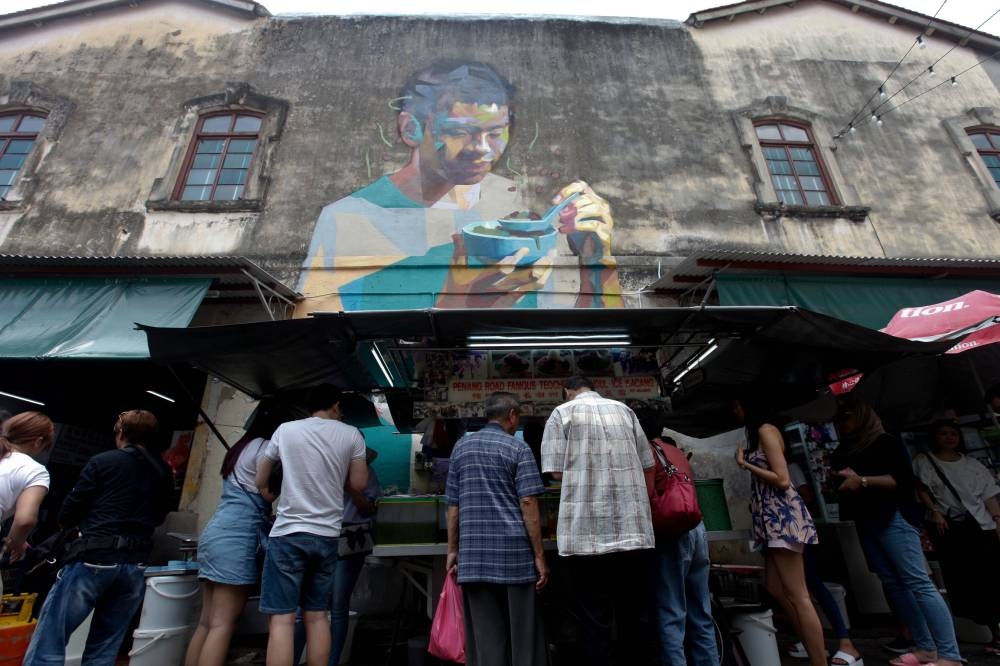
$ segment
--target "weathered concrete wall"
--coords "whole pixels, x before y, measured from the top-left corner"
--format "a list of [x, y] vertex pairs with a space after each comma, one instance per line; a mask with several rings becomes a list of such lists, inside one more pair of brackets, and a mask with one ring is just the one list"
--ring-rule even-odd
[[[904, 256], [996, 256], [1000, 243], [976, 182], [940, 121], [976, 106], [1000, 106], [996, 85], [978, 68], [963, 76], [959, 88], [945, 87], [889, 115], [884, 128], [865, 127], [835, 151], [845, 182], [872, 211], [867, 221], [784, 219], [765, 222], [753, 211], [752, 166], [740, 142], [730, 113], [772, 94], [817, 114], [832, 128], [846, 120], [912, 41], [913, 33], [818, 1], [691, 29], [672, 22], [638, 24], [512, 19], [302, 18], [249, 20], [199, 9], [197, 3], [160, 2], [0, 36], [0, 91], [25, 80], [76, 105], [58, 140], [36, 172], [36, 189], [20, 209], [0, 214], [0, 252], [11, 253], [82, 254], [243, 254], [294, 284], [320, 208], [403, 164], [409, 152], [394, 133], [395, 112], [389, 107], [406, 73], [438, 56], [464, 56], [495, 63], [517, 88], [515, 129], [506, 157], [495, 170], [530, 195], [532, 210], [543, 211], [554, 191], [573, 178], [583, 178], [612, 203], [616, 222], [614, 241], [625, 291], [634, 291], [654, 279], [658, 256], [681, 256], [701, 246], [735, 245], [814, 253]], [[242, 213], [147, 212], [144, 204], [174, 153], [184, 101], [224, 91], [230, 82], [248, 82], [256, 92], [289, 102], [288, 117], [271, 162], [271, 182], [262, 211]], [[931, 38], [928, 50], [913, 52], [897, 77], [907, 80], [949, 47]], [[941, 66], [942, 73], [961, 70], [977, 57], [958, 48]]]
[[[714, 105], [722, 111], [735, 111], [767, 96], [786, 96], [789, 105], [813, 111], [831, 130], [815, 139], [835, 149], [844, 184], [855, 189], [860, 203], [872, 208], [867, 222], [784, 219], [765, 233], [745, 215], [744, 235], [731, 228], [727, 238], [757, 247], [764, 241], [770, 249], [804, 253], [858, 255], [895, 256], [995, 257], [1000, 247], [1000, 237], [975, 178], [941, 121], [980, 106], [996, 106], [1000, 100], [996, 85], [985, 70], [978, 67], [961, 76], [958, 87], [946, 85], [886, 115], [881, 129], [870, 123], [870, 114], [857, 119], [858, 131], [835, 143], [831, 135], [846, 125], [913, 43], [917, 31], [860, 15], [832, 3], [814, 1], [737, 17], [692, 29], [692, 36], [704, 61]], [[936, 66], [937, 78], [922, 77], [887, 104], [880, 113], [975, 64], [982, 56], [958, 47]], [[929, 36], [926, 49], [913, 49], [885, 88], [890, 95], [919, 74], [955, 44]], [[740, 213], [747, 194], [734, 177], [716, 200], [717, 207]], [[730, 140], [727, 144], [725, 172], [745, 174], [747, 159]]]

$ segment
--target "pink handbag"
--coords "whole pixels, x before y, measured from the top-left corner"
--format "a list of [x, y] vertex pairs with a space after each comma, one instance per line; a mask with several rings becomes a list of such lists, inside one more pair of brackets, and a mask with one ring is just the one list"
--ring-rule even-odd
[[429, 639], [428, 652], [434, 656], [444, 660], [463, 664], [466, 663], [465, 644], [464, 611], [462, 593], [454, 575], [446, 574], [444, 584], [433, 620]]

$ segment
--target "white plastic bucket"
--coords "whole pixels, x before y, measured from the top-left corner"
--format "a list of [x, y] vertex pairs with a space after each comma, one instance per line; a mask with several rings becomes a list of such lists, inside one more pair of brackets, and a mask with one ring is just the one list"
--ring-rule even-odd
[[67, 644], [65, 655], [65, 666], [79, 666], [81, 665], [91, 624], [93, 619], [93, 610], [71, 635]]
[[176, 628], [196, 624], [200, 589], [196, 574], [149, 576], [146, 580], [146, 587], [138, 629], [145, 631]]
[[129, 653], [129, 666], [168, 666], [182, 663], [189, 639], [194, 627], [190, 626], [181, 627], [163, 628], [151, 630], [144, 630], [138, 629], [133, 632], [133, 646]]
[[775, 666], [781, 663], [780, 655], [776, 638], [776, 630], [773, 624], [773, 614], [770, 609], [755, 612], [735, 614], [732, 618], [732, 627], [738, 632], [738, 639], [749, 661], [750, 666]]
[[[837, 605], [846, 627], [850, 629], [850, 619], [847, 612], [846, 601], [846, 591], [844, 587], [838, 583], [828, 582], [823, 582], [824, 586], [828, 589], [830, 593]], [[823, 609], [817, 604], [815, 604], [823, 628], [829, 630], [833, 628]]]

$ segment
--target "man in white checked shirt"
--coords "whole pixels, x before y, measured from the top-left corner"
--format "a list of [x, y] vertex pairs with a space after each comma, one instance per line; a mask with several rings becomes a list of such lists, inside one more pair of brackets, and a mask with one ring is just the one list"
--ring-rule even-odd
[[[588, 379], [578, 376], [567, 379], [563, 386], [566, 402], [556, 408], [547, 421], [542, 442], [542, 471], [551, 473], [562, 484], [557, 532], [558, 547], [582, 612], [585, 663], [597, 665], [641, 663], [643, 642], [636, 634], [646, 588], [647, 558], [655, 545], [648, 498], [653, 486], [654, 459], [636, 415], [624, 404], [598, 395]], [[618, 650], [611, 649], [611, 625], [617, 616]]]

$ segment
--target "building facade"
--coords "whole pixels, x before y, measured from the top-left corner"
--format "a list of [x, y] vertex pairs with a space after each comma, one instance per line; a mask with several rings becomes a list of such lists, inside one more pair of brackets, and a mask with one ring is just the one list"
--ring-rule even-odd
[[[251, 283], [281, 297], [262, 310], [258, 301], [226, 302], [211, 285], [193, 323], [231, 323], [289, 316], [321, 311], [441, 307], [647, 307], [695, 302], [804, 304], [837, 314], [862, 292], [899, 287], [882, 309], [910, 296], [934, 303], [925, 278], [936, 277], [947, 293], [1000, 285], [998, 218], [1000, 214], [1000, 70], [988, 56], [1000, 49], [999, 39], [876, 2], [752, 1], [694, 14], [687, 22], [556, 18], [276, 17], [248, 0], [71, 1], [0, 18], [0, 255], [84, 258], [243, 258], [259, 270]], [[199, 428], [183, 504], [207, 519], [217, 498], [220, 451]], [[253, 403], [233, 389], [210, 381], [202, 406], [232, 440]], [[498, 219], [540, 217], [562, 195], [581, 190], [588, 205], [533, 236], [507, 232]], [[457, 98], [429, 96], [442, 83], [484, 94], [471, 111]], [[448, 159], [476, 149], [481, 164], [449, 172]]]

